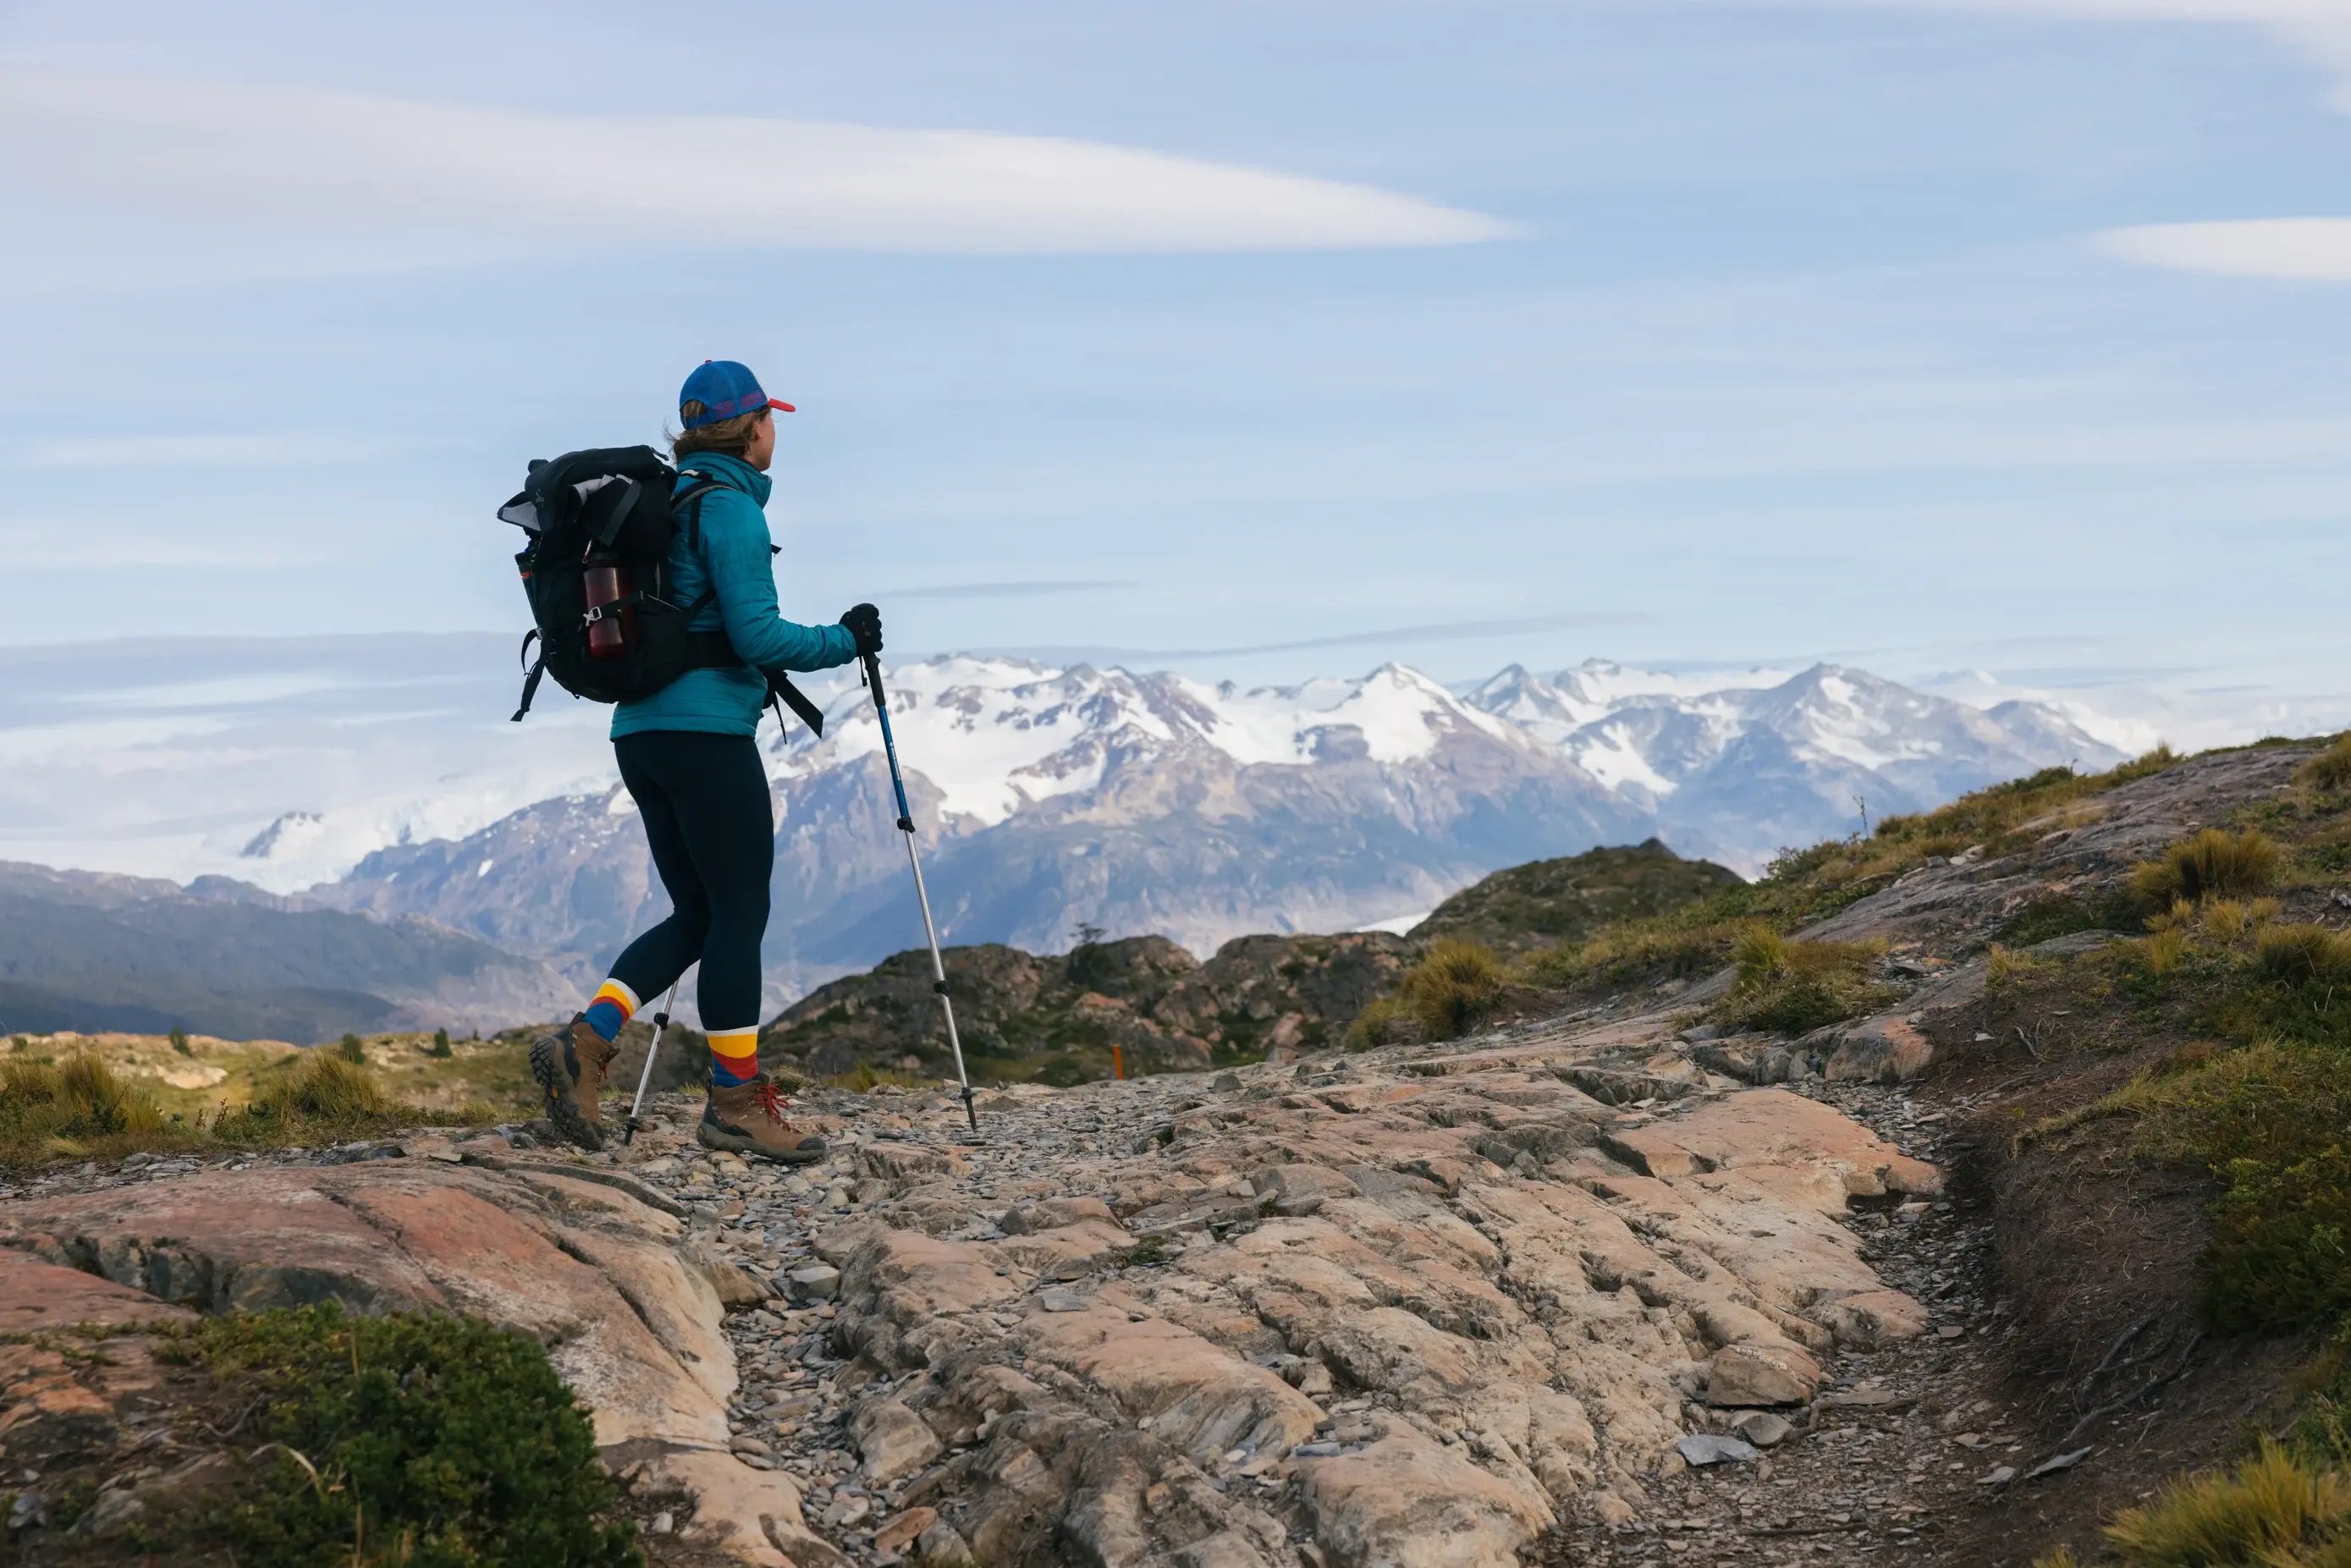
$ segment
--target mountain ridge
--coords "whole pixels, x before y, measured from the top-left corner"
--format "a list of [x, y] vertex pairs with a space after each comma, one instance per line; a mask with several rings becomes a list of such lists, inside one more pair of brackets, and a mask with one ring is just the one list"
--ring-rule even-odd
[[[1461, 691], [1393, 662], [1358, 678], [1249, 688], [1169, 673], [957, 654], [903, 665], [889, 674], [894, 728], [944, 939], [1057, 952], [1090, 925], [1117, 935], [1165, 934], [1202, 956], [1242, 934], [1351, 930], [1428, 908], [1489, 871], [1659, 836], [1679, 852], [1752, 873], [1781, 847], [1853, 831], [1861, 816], [1926, 809], [1976, 786], [2070, 760], [2102, 766], [2120, 757], [2053, 708], [2021, 704], [2003, 718], [1835, 665], [1703, 677], [1663, 675], [1596, 661], [1544, 677], [1517, 666]], [[617, 787], [538, 802], [464, 837], [388, 843], [302, 895], [305, 903], [388, 916], [419, 915], [551, 961], [583, 982], [666, 905], [646, 866], [631, 802]], [[879, 732], [868, 698], [852, 679], [810, 682], [829, 716], [824, 736], [768, 734], [762, 743], [778, 809], [776, 909], [766, 950], [771, 1009], [832, 977], [866, 968], [920, 932], [893, 835]]]

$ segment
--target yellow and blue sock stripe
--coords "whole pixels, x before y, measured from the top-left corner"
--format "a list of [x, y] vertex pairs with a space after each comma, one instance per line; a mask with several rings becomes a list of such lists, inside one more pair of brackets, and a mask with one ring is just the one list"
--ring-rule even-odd
[[713, 1082], [719, 1087], [731, 1087], [752, 1082], [759, 1071], [757, 1055], [757, 1026], [729, 1030], [712, 1030], [706, 1032], [712, 1059]]
[[583, 1013], [586, 1019], [600, 1037], [608, 1042], [614, 1040], [640, 1006], [639, 998], [630, 988], [616, 978], [607, 978]]

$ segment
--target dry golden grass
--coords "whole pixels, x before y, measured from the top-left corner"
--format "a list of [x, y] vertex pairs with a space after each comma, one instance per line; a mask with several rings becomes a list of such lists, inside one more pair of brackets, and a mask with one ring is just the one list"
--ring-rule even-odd
[[1420, 962], [1405, 977], [1399, 994], [1404, 1009], [1416, 1018], [1432, 1040], [1455, 1039], [1474, 1026], [1501, 994], [1508, 978], [1504, 966], [1489, 949], [1473, 942], [1448, 938], [1434, 944]]
[[2341, 1476], [2297, 1457], [2273, 1442], [2264, 1441], [2259, 1450], [2229, 1472], [2211, 1472], [2174, 1482], [2154, 1503], [2119, 1514], [2105, 1533], [2129, 1568], [2218, 1568], [2231, 1564], [2287, 1568], [2339, 1559], [2339, 1552], [2322, 1550], [2351, 1516], [2351, 1490]]
[[2337, 794], [2351, 787], [2351, 733], [2336, 738], [2332, 745], [2303, 765], [2296, 777], [2301, 783], [2324, 793]]
[[1884, 944], [1806, 941], [1782, 935], [1760, 924], [1742, 928], [1733, 943], [1734, 981], [1731, 993], [1718, 1010], [1718, 1019], [1729, 1025], [1797, 1034], [1865, 1013], [1889, 995], [1889, 988], [1875, 983], [1870, 975]]
[[81, 1052], [60, 1062], [0, 1060], [0, 1144], [26, 1155], [68, 1157], [95, 1143], [164, 1134], [169, 1125], [166, 1114], [149, 1088], [116, 1073], [97, 1055]]
[[2256, 828], [2236, 832], [2209, 827], [2168, 849], [2162, 855], [2134, 869], [2130, 885], [2140, 897], [2160, 909], [2168, 909], [2182, 900], [2193, 904], [2213, 898], [2251, 896], [2266, 892], [2275, 880], [2283, 856], [2278, 846]]
[[2266, 925], [2255, 936], [2255, 962], [2262, 972], [2274, 979], [2290, 984], [2337, 984], [2351, 979], [2351, 932], [2338, 931], [2313, 924], [2295, 923]]

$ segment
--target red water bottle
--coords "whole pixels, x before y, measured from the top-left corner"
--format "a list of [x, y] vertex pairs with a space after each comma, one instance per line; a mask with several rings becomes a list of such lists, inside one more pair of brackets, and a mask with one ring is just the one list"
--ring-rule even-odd
[[632, 591], [628, 574], [618, 564], [590, 565], [583, 577], [587, 610], [588, 653], [593, 659], [607, 660], [623, 657], [633, 641], [632, 609], [621, 603]]

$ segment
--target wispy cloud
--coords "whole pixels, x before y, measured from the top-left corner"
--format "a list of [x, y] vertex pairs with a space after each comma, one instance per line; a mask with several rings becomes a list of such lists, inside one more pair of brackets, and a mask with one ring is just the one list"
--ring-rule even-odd
[[[1456, 245], [1507, 237], [1510, 226], [1486, 215], [1381, 189], [1090, 141], [967, 131], [931, 131], [739, 117], [582, 115], [415, 101], [326, 91], [16, 68], [0, 70], [0, 139], [19, 180], [40, 179], [80, 200], [94, 196], [275, 232], [396, 239], [423, 256], [444, 244], [455, 257], [538, 246], [727, 246], [1024, 253], [1272, 251]], [[710, 160], [712, 146], [758, 149], [757, 156]]]
[[876, 595], [878, 601], [928, 599], [987, 599], [1050, 596], [1131, 590], [1142, 585], [1131, 580], [1034, 580], [948, 584], [887, 590]]
[[63, 438], [35, 442], [22, 448], [16, 460], [27, 467], [57, 468], [94, 465], [111, 470], [125, 467], [269, 467], [330, 466], [370, 460], [385, 455], [385, 444], [348, 436], [275, 433], [241, 434], [141, 435], [134, 440], [120, 438]]
[[2101, 246], [2119, 257], [2143, 265], [2231, 276], [2311, 281], [2351, 281], [2351, 217], [2302, 217], [2252, 220], [2189, 223], [2116, 229], [2097, 236]]

